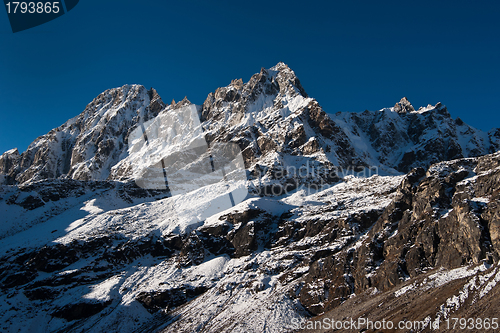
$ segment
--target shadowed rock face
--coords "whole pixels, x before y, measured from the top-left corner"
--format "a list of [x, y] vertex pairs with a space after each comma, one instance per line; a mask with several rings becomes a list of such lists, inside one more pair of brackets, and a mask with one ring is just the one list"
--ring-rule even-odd
[[64, 307], [53, 313], [53, 317], [63, 318], [69, 321], [83, 319], [94, 315], [99, 313], [111, 303], [111, 300], [103, 303], [97, 302], [92, 303], [88, 302], [83, 302], [74, 304], [70, 304]]
[[13, 149], [13, 150], [6, 152], [0, 156], [0, 172], [3, 176], [3, 179], [0, 179], [0, 183], [9, 184], [9, 185], [15, 183], [15, 176], [18, 170], [19, 166], [20, 159], [20, 155], [17, 149]]

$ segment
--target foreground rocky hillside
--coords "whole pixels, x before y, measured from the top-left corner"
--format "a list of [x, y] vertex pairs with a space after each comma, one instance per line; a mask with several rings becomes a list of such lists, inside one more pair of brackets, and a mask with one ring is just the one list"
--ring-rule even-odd
[[[428, 324], [419, 331], [428, 331], [430, 324], [453, 316], [493, 316], [498, 294], [500, 247], [499, 179], [500, 175], [499, 129], [484, 133], [452, 117], [441, 103], [417, 110], [404, 98], [392, 108], [328, 116], [314, 99], [308, 97], [293, 71], [282, 63], [254, 75], [246, 84], [239, 79], [209, 95], [203, 105], [195, 108], [187, 99], [166, 106], [154, 90], [135, 85], [106, 91], [93, 101], [83, 113], [37, 140], [22, 154], [13, 149], [0, 156], [2, 183], [0, 187], [0, 328], [7, 332], [292, 332], [314, 319], [364, 317], [373, 320], [418, 320]], [[224, 169], [216, 182], [175, 193], [175, 178], [168, 171], [186, 161], [189, 176], [197, 179], [198, 160], [209, 157], [210, 173], [220, 172], [215, 148], [232, 143], [231, 157], [242, 157], [236, 169]], [[155, 170], [159, 161], [152, 157], [161, 154], [163, 186], [150, 188], [137, 178], [137, 170]]]
[[[209, 200], [204, 192], [172, 197], [145, 203], [120, 208], [111, 206], [111, 197], [117, 206], [137, 195], [151, 198], [153, 194], [135, 193], [95, 184], [81, 190], [80, 202], [71, 207], [71, 212], [84, 211], [76, 220], [60, 215], [2, 239], [3, 330], [23, 331], [27, 322], [44, 327], [49, 331], [93, 331], [166, 332], [195, 331], [201, 327], [207, 332], [272, 331], [276, 328], [293, 331], [295, 322], [304, 322], [312, 316], [339, 313], [337, 309], [356, 309], [360, 314], [411, 318], [428, 321], [446, 317], [458, 311], [468, 311], [467, 305], [476, 298], [487, 305], [489, 295], [498, 289], [498, 205], [500, 158], [498, 154], [439, 163], [427, 170], [415, 169], [406, 176], [358, 178], [349, 176], [337, 184], [311, 194], [304, 189], [282, 198], [251, 198], [198, 224], [186, 226], [176, 213], [181, 205], [190, 205], [190, 211], [199, 211]], [[423, 304], [417, 295], [436, 295], [436, 302]], [[387, 299], [387, 308], [373, 308], [372, 300]], [[35, 215], [47, 215], [43, 208], [32, 206], [30, 212]], [[2, 197], [22, 197], [23, 193], [4, 193]], [[396, 311], [391, 304], [412, 304]], [[475, 292], [463, 295], [475, 280]]]

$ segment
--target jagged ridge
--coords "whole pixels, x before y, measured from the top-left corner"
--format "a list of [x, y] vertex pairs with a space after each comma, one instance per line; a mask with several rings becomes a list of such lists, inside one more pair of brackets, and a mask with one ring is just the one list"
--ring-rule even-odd
[[[287, 65], [280, 63], [269, 70], [263, 69], [246, 83], [234, 79], [230, 85], [210, 93], [201, 107], [200, 115], [207, 142], [235, 142], [241, 147], [248, 171], [253, 175], [258, 174], [266, 181], [284, 184], [292, 180], [288, 178], [276, 180], [275, 167], [315, 165], [327, 175], [337, 167], [357, 169], [361, 167], [377, 167], [380, 173], [391, 174], [408, 171], [415, 167], [426, 167], [439, 161], [478, 156], [497, 151], [500, 146], [500, 130], [496, 129], [486, 133], [468, 126], [459, 119], [453, 120], [444, 105], [428, 106], [416, 111], [405, 97], [392, 108], [360, 113], [341, 112], [328, 117], [316, 100], [309, 98], [295, 74]], [[129, 85], [103, 92], [78, 116], [34, 141], [24, 153], [9, 151], [0, 156], [0, 170], [4, 183], [22, 183], [61, 177], [83, 180], [130, 180], [130, 163], [127, 138], [134, 128], [159, 114], [174, 113], [176, 109], [189, 103], [188, 99], [166, 106], [153, 88], [149, 92], [143, 86]], [[338, 179], [325, 177], [326, 183]]]

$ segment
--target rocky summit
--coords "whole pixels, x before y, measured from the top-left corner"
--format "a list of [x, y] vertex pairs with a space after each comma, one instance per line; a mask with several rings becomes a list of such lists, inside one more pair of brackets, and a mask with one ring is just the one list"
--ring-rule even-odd
[[238, 79], [208, 95], [203, 104], [195, 107], [188, 99], [166, 105], [156, 91], [136, 84], [108, 90], [96, 97], [82, 113], [34, 141], [25, 152], [10, 150], [0, 156], [0, 301], [1, 330], [7, 332], [260, 332], [331, 331], [325, 327], [311, 327], [307, 324], [327, 318], [368, 318], [372, 320], [407, 320], [422, 323], [421, 331], [447, 331], [443, 323], [453, 317], [494, 318], [499, 300], [500, 262], [500, 129], [482, 132], [453, 117], [442, 103], [416, 109], [405, 96], [393, 106], [376, 111], [326, 113], [317, 101], [309, 96], [294, 73], [285, 63], [279, 63], [252, 76], [248, 82]]

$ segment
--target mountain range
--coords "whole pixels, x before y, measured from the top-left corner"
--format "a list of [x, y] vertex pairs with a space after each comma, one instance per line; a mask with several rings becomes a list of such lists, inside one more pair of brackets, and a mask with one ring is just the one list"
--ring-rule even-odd
[[[77, 116], [35, 140], [22, 154], [16, 148], [0, 155], [0, 267], [2, 330], [11, 332], [292, 332], [314, 319], [357, 317], [422, 321], [428, 325], [420, 331], [431, 330], [430, 325], [456, 316], [495, 316], [494, 306], [499, 300], [500, 213], [498, 203], [500, 188], [500, 128], [485, 132], [453, 118], [443, 103], [415, 109], [405, 96], [393, 106], [376, 111], [326, 113], [315, 99], [309, 97], [291, 68], [281, 62], [252, 76], [246, 84], [240, 78], [208, 95], [203, 104], [195, 107], [187, 98], [166, 105], [156, 91], [139, 85], [127, 85], [102, 92]], [[153, 172], [161, 182], [147, 182]]]

